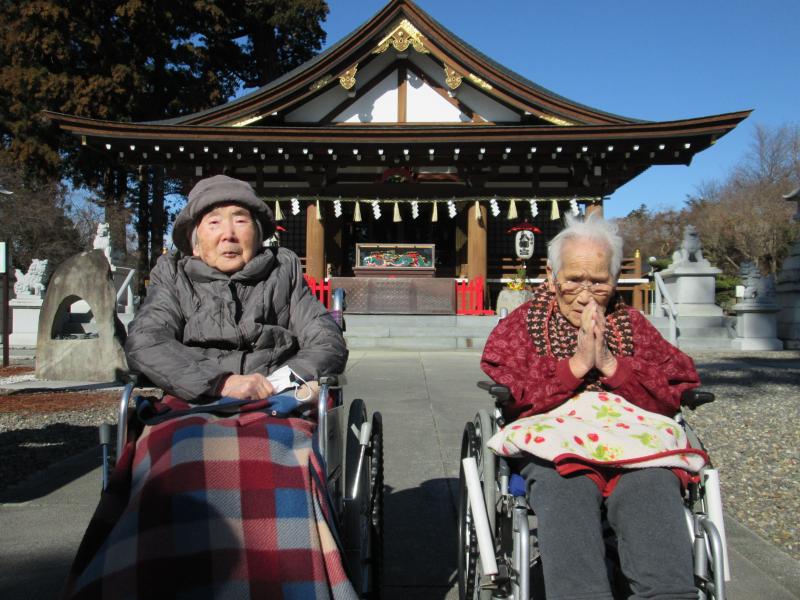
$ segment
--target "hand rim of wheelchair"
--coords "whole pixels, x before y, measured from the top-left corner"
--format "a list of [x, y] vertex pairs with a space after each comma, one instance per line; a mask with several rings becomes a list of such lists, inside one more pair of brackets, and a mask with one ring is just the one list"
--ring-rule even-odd
[[[367, 421], [367, 413], [363, 400], [356, 398], [350, 405], [345, 433], [345, 448], [344, 497], [341, 522], [343, 553], [349, 577], [360, 598], [375, 598], [379, 596], [382, 571], [383, 545], [383, 460], [382, 418], [379, 412], [372, 413], [372, 428], [364, 460], [358, 468], [361, 448], [357, 434], [353, 430], [353, 426], [360, 431], [362, 423]], [[354, 496], [352, 487], [358, 473], [357, 488]]]

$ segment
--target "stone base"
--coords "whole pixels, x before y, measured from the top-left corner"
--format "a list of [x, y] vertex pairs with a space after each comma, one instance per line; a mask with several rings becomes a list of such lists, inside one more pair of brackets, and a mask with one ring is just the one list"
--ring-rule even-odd
[[737, 338], [731, 341], [731, 346], [733, 350], [746, 351], [751, 351], [784, 350], [784, 344], [776, 338], [769, 339], [763, 338]]
[[690, 266], [672, 266], [661, 273], [666, 288], [677, 310], [679, 316], [722, 316], [722, 309], [715, 305], [716, 274], [721, 273], [720, 269], [694, 264]]
[[526, 290], [518, 290], [502, 289], [499, 294], [496, 305], [496, 313], [500, 314], [502, 309], [506, 309], [508, 313], [510, 313], [517, 308], [530, 300], [533, 296], [533, 292]]
[[43, 300], [37, 297], [32, 297], [28, 298], [18, 298], [8, 302], [12, 312], [12, 320], [11, 333], [9, 339], [9, 345], [12, 347], [35, 347], [37, 343], [39, 317]]
[[714, 317], [718, 318], [723, 316], [722, 308], [713, 303], [674, 303], [679, 317]]

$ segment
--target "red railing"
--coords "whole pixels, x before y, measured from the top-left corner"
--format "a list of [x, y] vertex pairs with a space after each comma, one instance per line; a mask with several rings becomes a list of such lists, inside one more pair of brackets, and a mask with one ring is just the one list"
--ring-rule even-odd
[[470, 281], [464, 280], [456, 280], [457, 315], [491, 315], [495, 313], [491, 310], [484, 309], [484, 280], [481, 276]]
[[330, 280], [323, 279], [322, 281], [318, 282], [311, 276], [305, 273], [304, 277], [311, 291], [326, 308], [330, 310], [331, 304], [331, 293]]

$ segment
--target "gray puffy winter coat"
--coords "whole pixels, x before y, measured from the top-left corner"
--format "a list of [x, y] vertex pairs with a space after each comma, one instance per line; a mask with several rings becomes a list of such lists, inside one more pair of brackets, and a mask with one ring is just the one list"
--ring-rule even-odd
[[321, 303], [313, 296], [304, 280], [299, 258], [289, 250], [268, 248], [246, 264], [243, 269], [228, 276], [193, 257], [162, 256], [152, 271], [146, 300], [130, 326], [125, 348], [130, 369], [143, 374], [167, 392], [189, 401], [204, 402], [212, 400], [225, 377], [231, 374], [270, 373], [286, 363], [304, 379], [315, 379], [322, 375], [343, 372], [348, 354], [341, 331]]

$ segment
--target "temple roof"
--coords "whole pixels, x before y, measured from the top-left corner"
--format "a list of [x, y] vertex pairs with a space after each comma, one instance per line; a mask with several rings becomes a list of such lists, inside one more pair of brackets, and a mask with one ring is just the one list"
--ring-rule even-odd
[[[186, 176], [224, 170], [231, 172], [277, 169], [279, 173], [260, 182], [265, 190], [293, 184], [318, 195], [369, 193], [383, 182], [380, 171], [400, 165], [420, 173], [435, 171], [447, 173], [456, 188], [428, 185], [422, 191], [408, 185], [402, 193], [472, 195], [501, 193], [600, 196], [609, 194], [653, 164], [689, 164], [693, 156], [733, 129], [750, 111], [662, 122], [643, 121], [619, 116], [566, 99], [503, 67], [456, 36], [409, 0], [393, 0], [348, 36], [294, 70], [245, 96], [203, 111], [167, 120], [135, 123], [111, 122], [46, 112], [63, 129], [81, 138], [81, 143], [126, 164], [158, 163]], [[343, 186], [340, 174], [346, 170], [362, 173]], [[416, 188], [423, 185], [424, 178], [415, 178]], [[289, 163], [294, 173], [286, 174]]]

